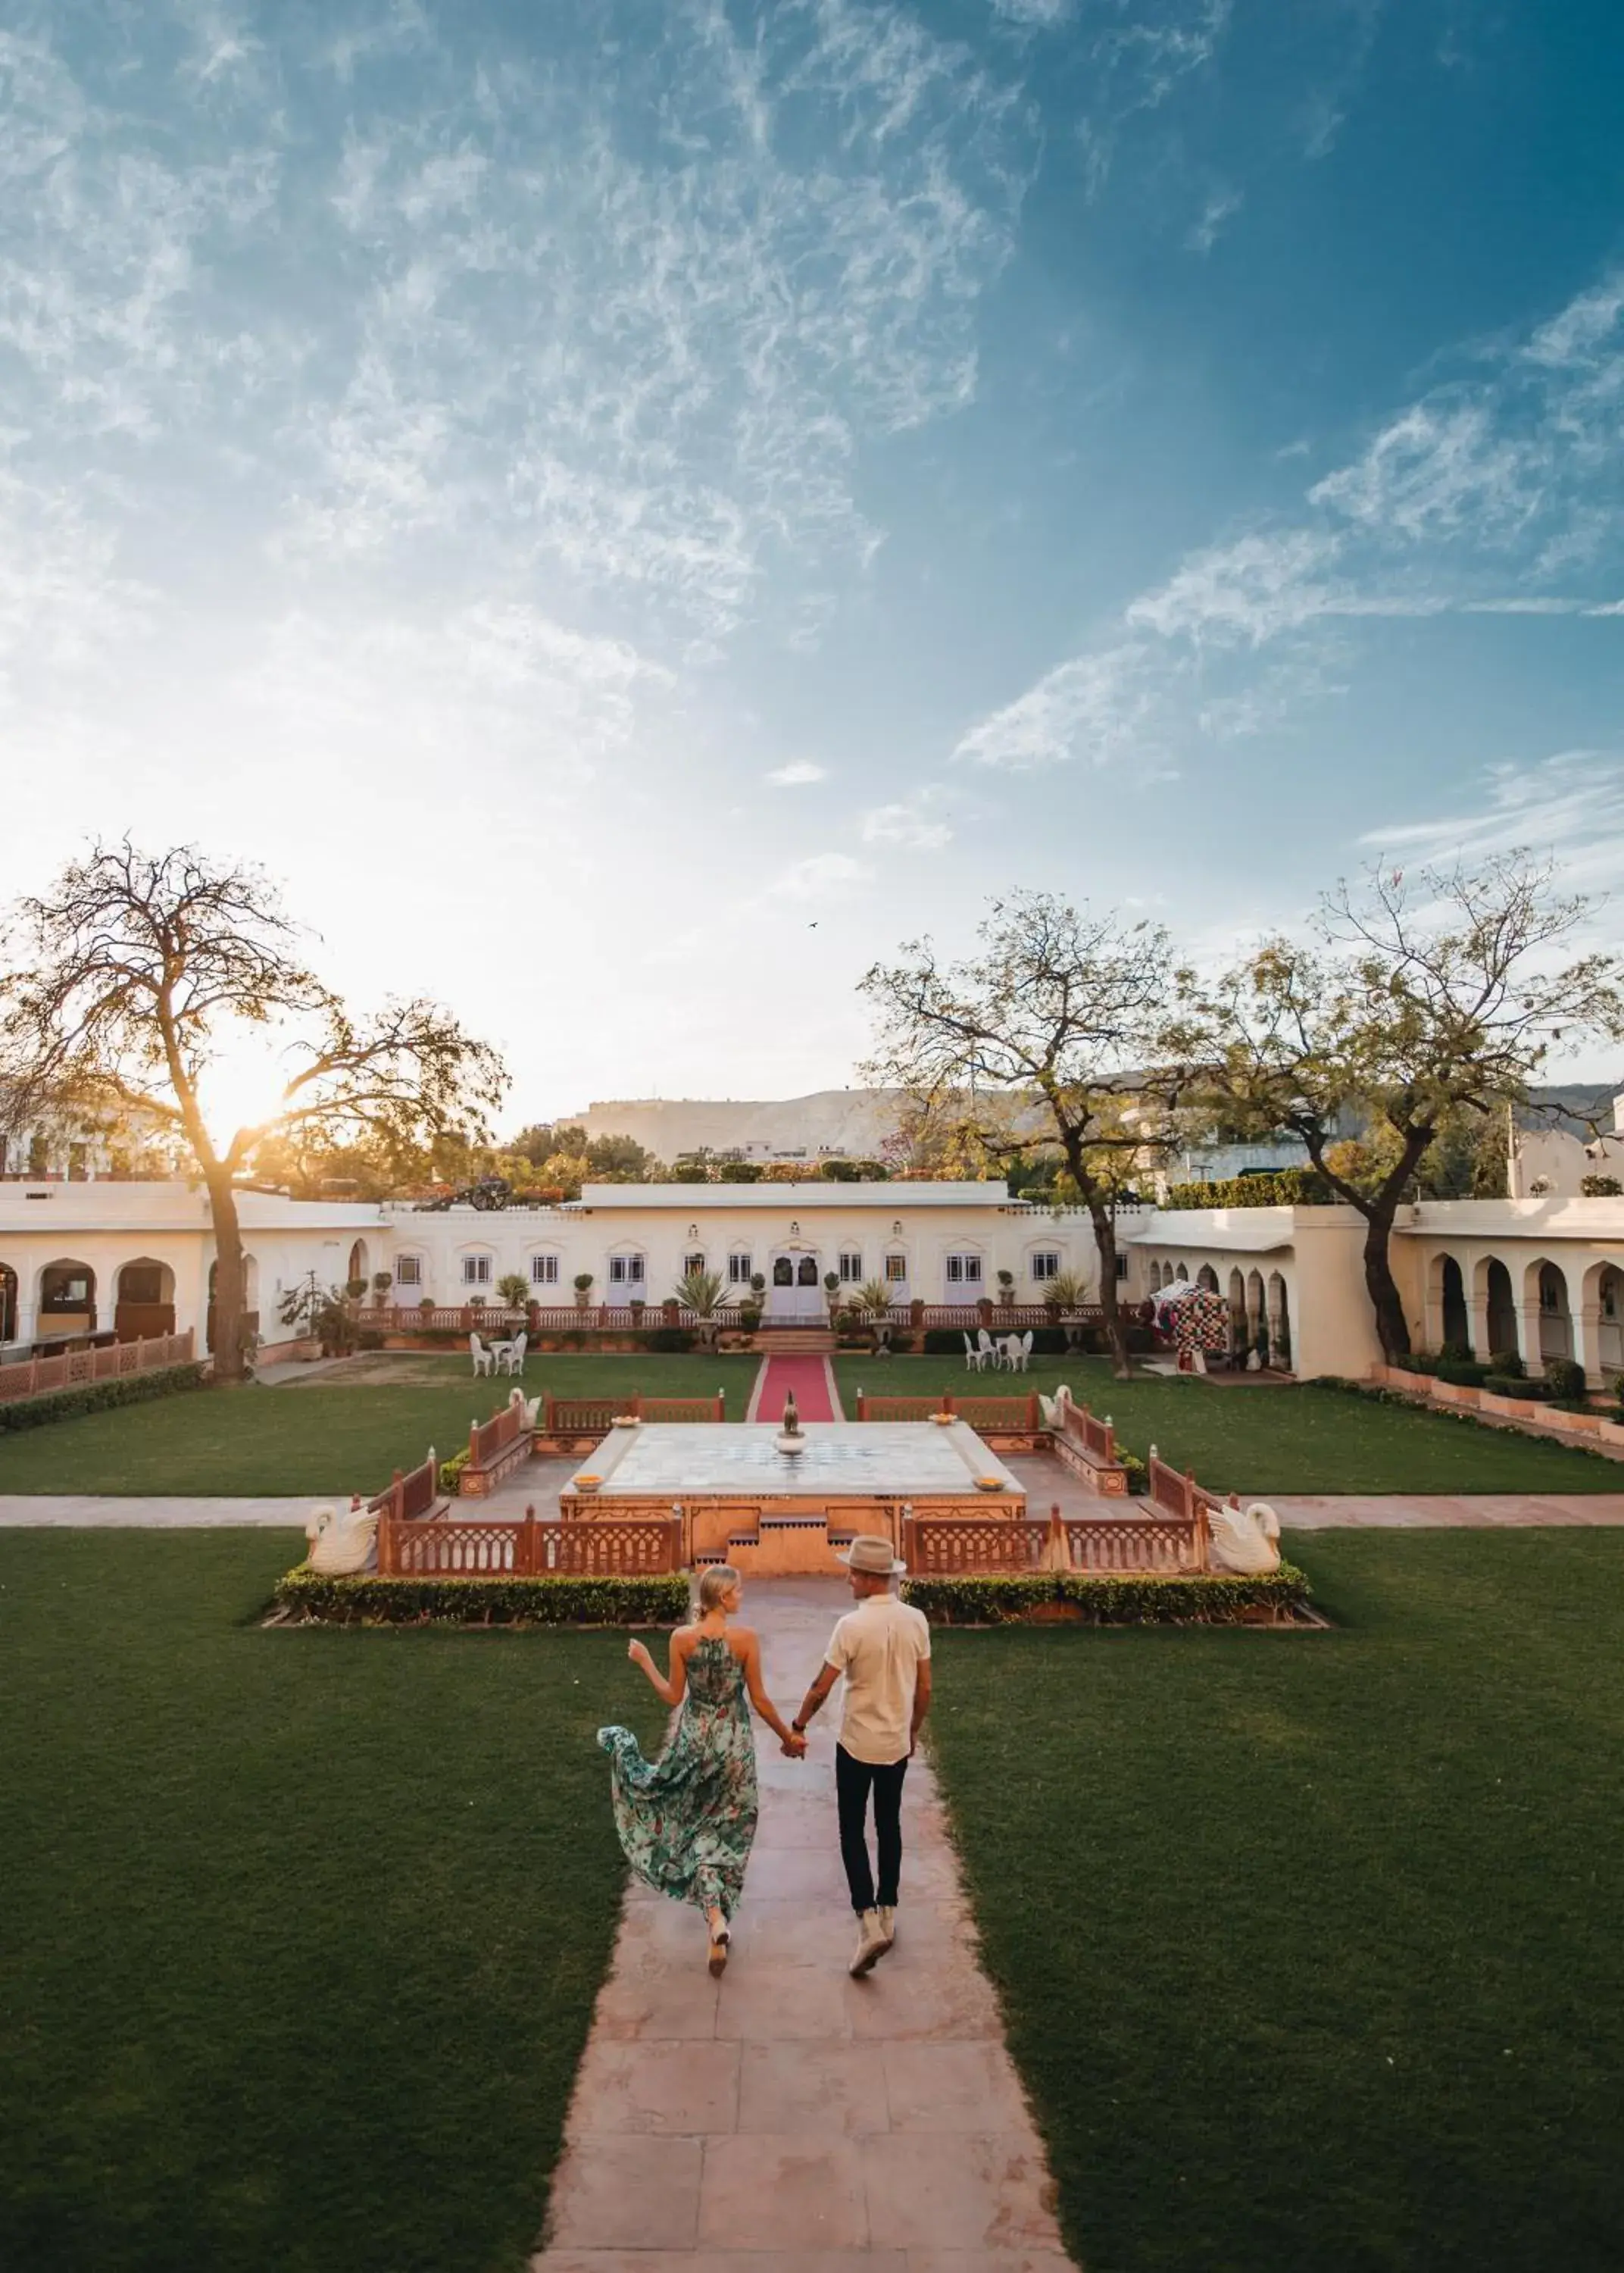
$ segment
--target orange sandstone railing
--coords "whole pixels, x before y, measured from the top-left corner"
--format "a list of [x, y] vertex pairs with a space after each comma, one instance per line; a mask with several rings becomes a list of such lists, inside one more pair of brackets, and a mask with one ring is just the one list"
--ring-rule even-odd
[[903, 1525], [902, 1554], [908, 1571], [913, 1576], [989, 1575], [1046, 1569], [1100, 1573], [1197, 1573], [1209, 1568], [1205, 1515], [1186, 1522], [1161, 1514], [1066, 1518], [1056, 1504], [1047, 1519], [911, 1517]]
[[711, 1398], [647, 1397], [636, 1391], [628, 1397], [561, 1398], [546, 1393], [538, 1432], [546, 1436], [607, 1433], [616, 1418], [631, 1415], [647, 1422], [698, 1423], [725, 1421], [725, 1392], [720, 1390]]
[[395, 1522], [423, 1522], [440, 1503], [438, 1457], [430, 1446], [423, 1463], [406, 1474], [397, 1469], [389, 1486], [367, 1504], [369, 1512], [378, 1513], [381, 1520], [386, 1517]]
[[195, 1335], [191, 1331], [21, 1361], [0, 1368], [0, 1403], [104, 1380], [119, 1378], [193, 1362]]
[[656, 1575], [682, 1568], [682, 1525], [678, 1520], [605, 1518], [589, 1524], [543, 1523], [528, 1513], [520, 1520], [440, 1520], [410, 1524], [385, 1514], [378, 1527], [378, 1564], [379, 1574], [401, 1577], [493, 1579], [511, 1577]]
[[938, 1414], [947, 1412], [978, 1430], [1036, 1432], [1043, 1427], [1038, 1394], [1000, 1396], [956, 1395], [944, 1389], [939, 1397], [857, 1393], [856, 1416], [858, 1422], [888, 1422], [927, 1421]]

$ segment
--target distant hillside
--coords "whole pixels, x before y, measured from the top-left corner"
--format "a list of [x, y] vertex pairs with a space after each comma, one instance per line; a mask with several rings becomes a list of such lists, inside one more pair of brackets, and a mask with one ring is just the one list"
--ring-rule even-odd
[[584, 1127], [588, 1138], [629, 1135], [664, 1162], [702, 1150], [719, 1154], [734, 1152], [750, 1161], [814, 1160], [827, 1157], [872, 1157], [897, 1128], [901, 1111], [901, 1092], [853, 1088], [819, 1091], [796, 1099], [775, 1100], [691, 1099], [619, 1099], [594, 1101], [585, 1111], [560, 1116], [560, 1121]]

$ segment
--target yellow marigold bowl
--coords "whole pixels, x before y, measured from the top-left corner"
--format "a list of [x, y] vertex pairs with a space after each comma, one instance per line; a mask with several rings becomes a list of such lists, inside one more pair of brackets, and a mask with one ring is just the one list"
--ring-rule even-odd
[[932, 1414], [931, 1418], [936, 1425], [942, 1426], [952, 1425], [957, 1416], [951, 1412], [939, 1412]]
[[589, 1493], [596, 1491], [603, 1480], [600, 1474], [588, 1473], [577, 1475], [573, 1481], [576, 1489]]
[[999, 1491], [1005, 1489], [1003, 1478], [993, 1475], [981, 1475], [975, 1478], [977, 1488], [984, 1491]]

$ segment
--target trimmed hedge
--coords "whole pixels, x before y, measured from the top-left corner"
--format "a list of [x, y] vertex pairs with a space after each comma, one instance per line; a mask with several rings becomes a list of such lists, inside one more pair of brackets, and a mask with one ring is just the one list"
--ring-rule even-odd
[[1075, 1611], [1079, 1622], [1096, 1625], [1227, 1624], [1254, 1622], [1259, 1613], [1283, 1614], [1307, 1604], [1313, 1589], [1305, 1572], [1283, 1562], [1276, 1572], [1262, 1575], [1125, 1576], [1044, 1572], [906, 1579], [902, 1597], [939, 1624], [991, 1626], [1048, 1620], [1059, 1605]]
[[1320, 1205], [1334, 1204], [1337, 1197], [1326, 1179], [1310, 1167], [1210, 1182], [1186, 1182], [1171, 1186], [1163, 1204], [1167, 1210], [1239, 1209], [1291, 1204]]
[[468, 1464], [471, 1452], [466, 1445], [456, 1454], [449, 1456], [440, 1462], [438, 1482], [441, 1493], [454, 1498], [460, 1495], [460, 1477]]
[[202, 1388], [206, 1364], [200, 1361], [82, 1384], [0, 1405], [0, 1434], [19, 1432], [53, 1422]]
[[358, 1626], [382, 1624], [662, 1626], [682, 1623], [689, 1613], [689, 1582], [685, 1574], [618, 1577], [571, 1576], [488, 1579], [326, 1576], [301, 1566], [286, 1574], [277, 1584], [273, 1602], [301, 1621]]

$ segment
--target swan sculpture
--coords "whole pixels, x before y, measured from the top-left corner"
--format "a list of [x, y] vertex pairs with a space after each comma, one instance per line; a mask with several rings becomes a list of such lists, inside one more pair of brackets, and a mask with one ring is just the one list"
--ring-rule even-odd
[[523, 1407], [523, 1426], [533, 1432], [537, 1426], [541, 1403], [540, 1396], [534, 1399], [527, 1399], [521, 1390], [516, 1389], [510, 1393], [509, 1407]]
[[1068, 1387], [1063, 1384], [1059, 1385], [1052, 1399], [1040, 1393], [1039, 1399], [1044, 1428], [1053, 1430], [1063, 1429], [1065, 1423], [1066, 1408], [1072, 1406], [1074, 1401]]
[[1260, 1575], [1276, 1571], [1280, 1566], [1279, 1523], [1275, 1511], [1265, 1503], [1253, 1502], [1243, 1511], [1233, 1495], [1227, 1505], [1209, 1507], [1208, 1518], [1212, 1565], [1216, 1570], [1238, 1575]]
[[313, 1507], [304, 1529], [309, 1545], [306, 1565], [313, 1572], [330, 1576], [355, 1575], [364, 1569], [374, 1555], [378, 1514], [357, 1504], [341, 1512], [328, 1504]]

